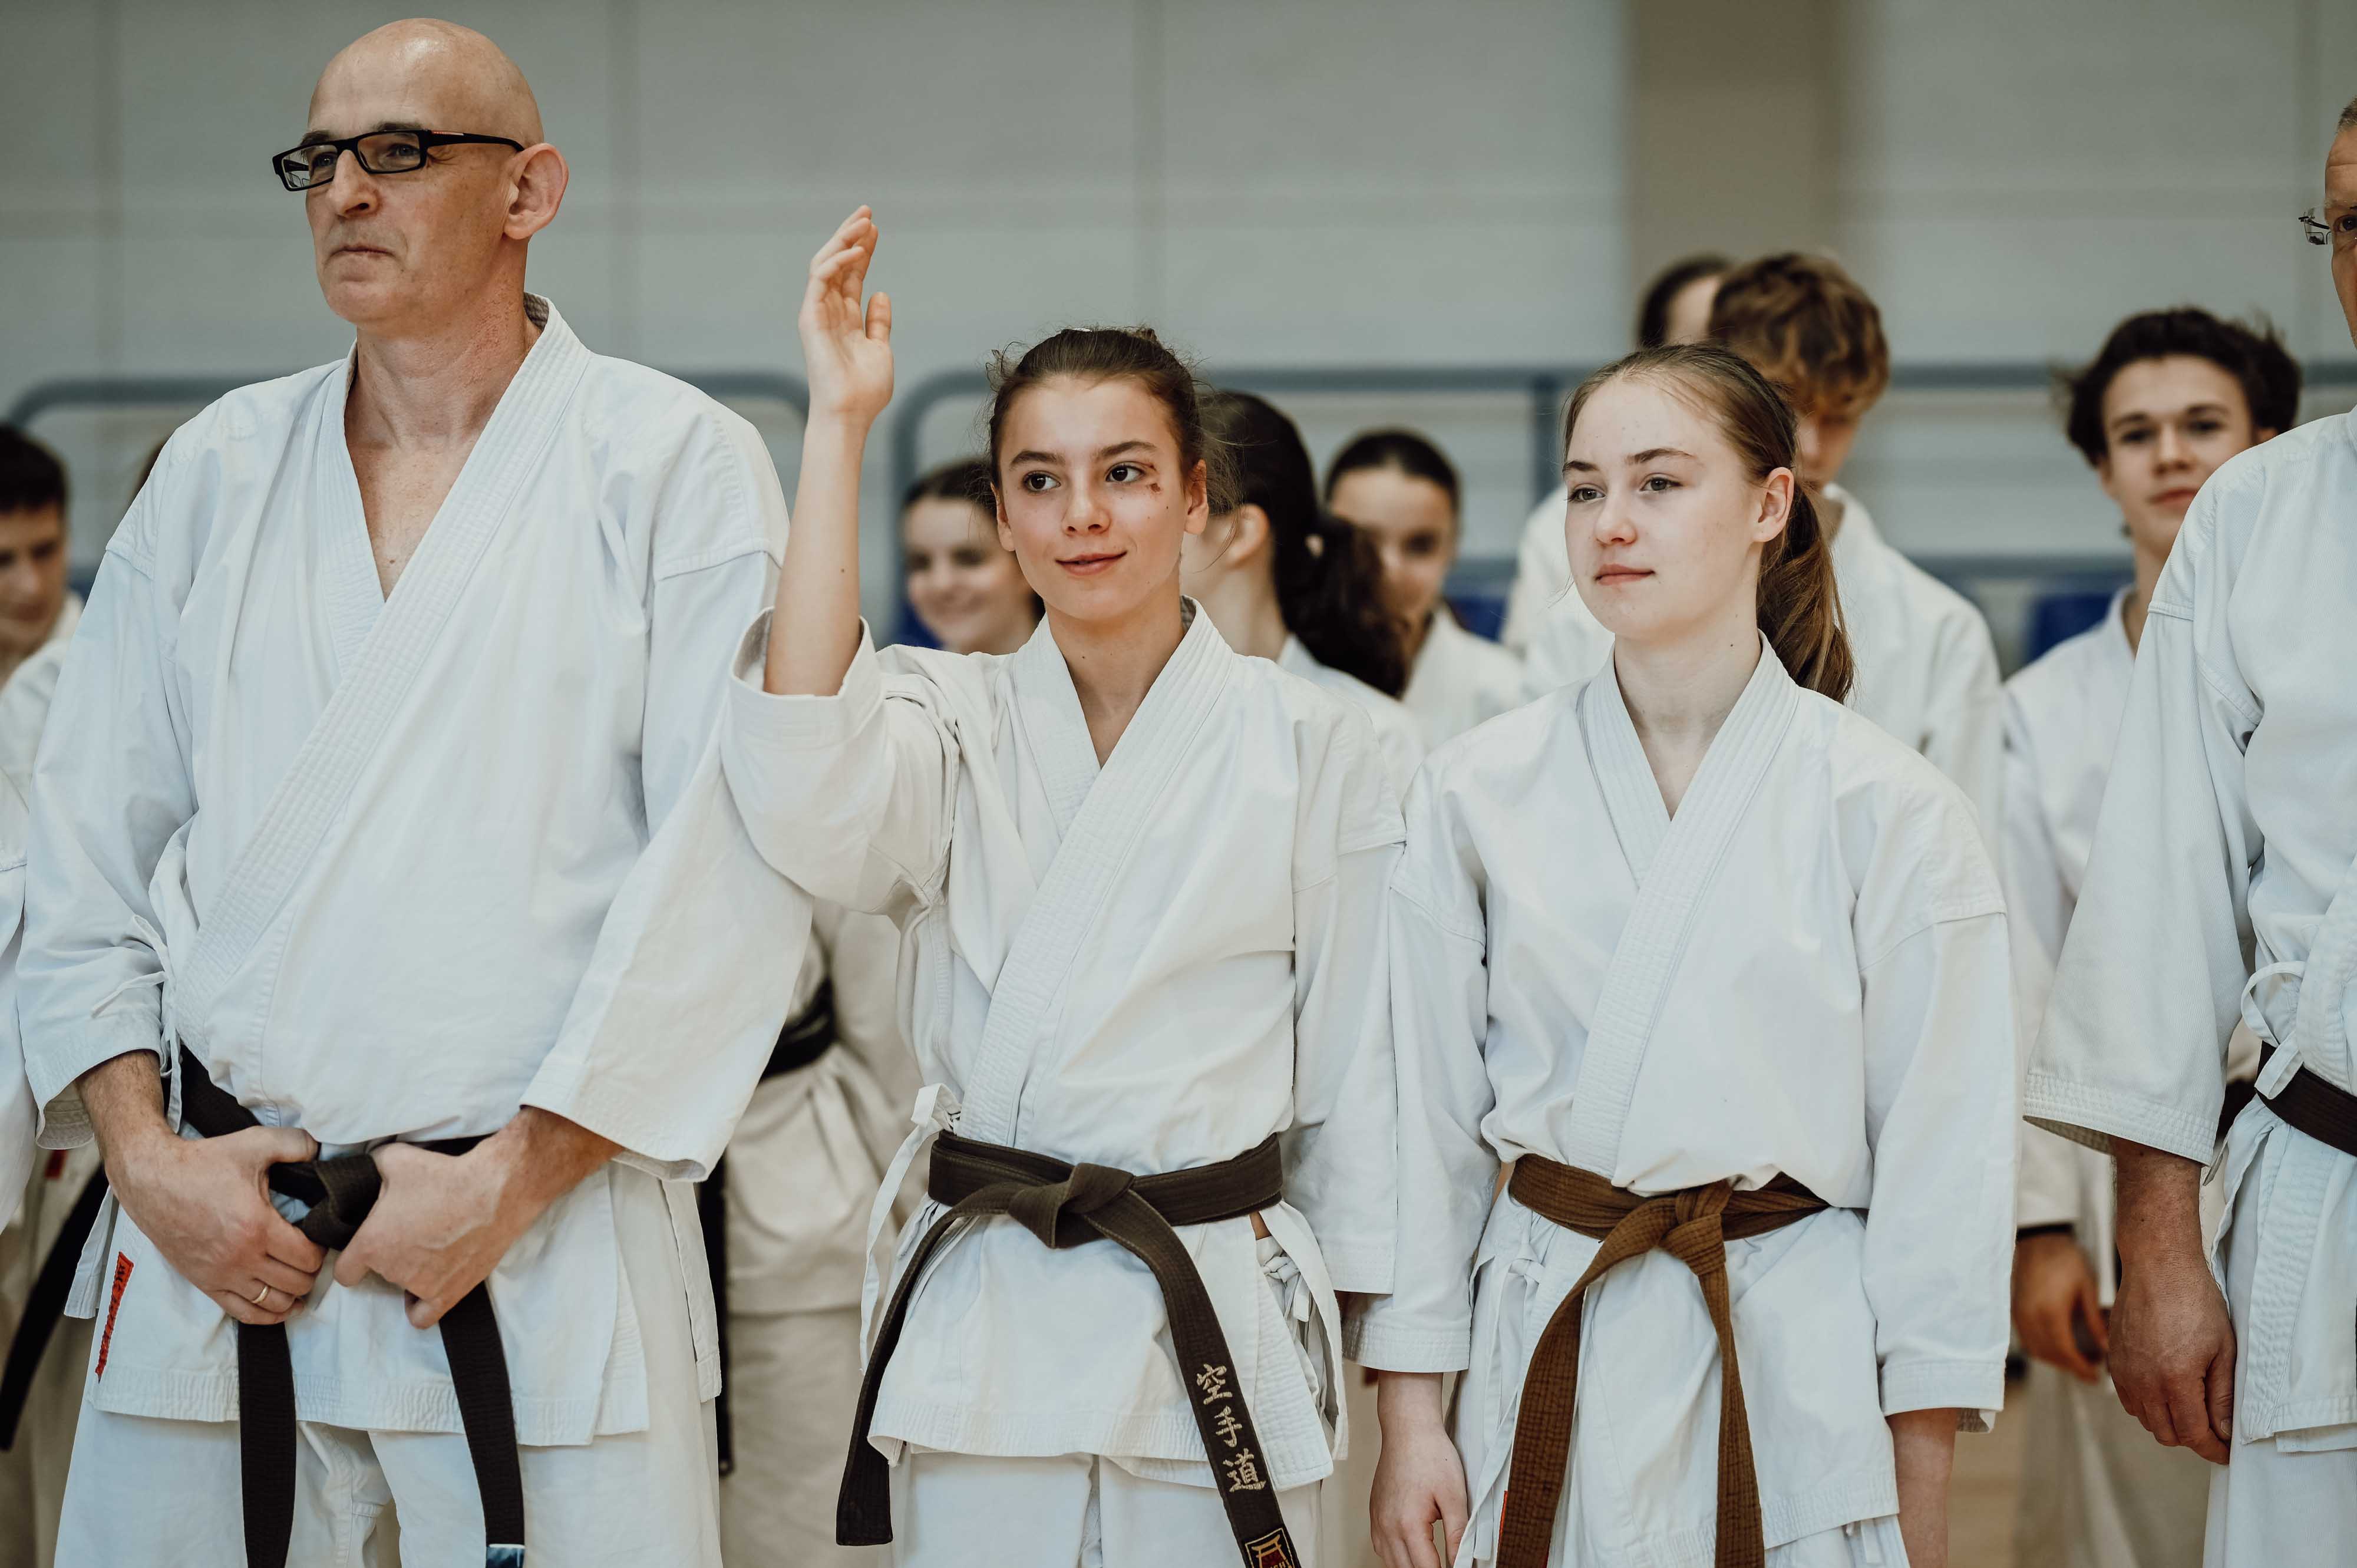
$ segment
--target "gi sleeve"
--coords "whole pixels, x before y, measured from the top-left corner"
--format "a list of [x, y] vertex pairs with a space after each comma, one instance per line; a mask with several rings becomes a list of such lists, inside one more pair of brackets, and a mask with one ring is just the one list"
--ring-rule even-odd
[[[2059, 858], [2038, 788], [2038, 757], [2017, 697], [2006, 701], [2004, 807], [1999, 839], [1999, 872], [2008, 914], [2007, 928], [2013, 965], [2018, 1041], [2032, 1042], [2050, 989], [2054, 961], [2072, 915], [2072, 897], [2061, 874]], [[2069, 1142], [2025, 1122], [2018, 1126], [2020, 1142], [2016, 1223], [2018, 1228], [2079, 1223], [2083, 1208], [2078, 1154]]]
[[1879, 955], [1861, 954], [1867, 1129], [1874, 1174], [1866, 1224], [1863, 1283], [1875, 1319], [1884, 1412], [1954, 1407], [1974, 1425], [2003, 1405], [2015, 1197], [2016, 1062], [2005, 915], [1988, 909], [1935, 920]]
[[[16, 1007], [15, 973], [20, 951], [24, 865], [20, 854], [0, 857], [0, 929], [6, 932], [5, 947], [0, 947], [0, 1229], [5, 1229], [12, 1220], [35, 1164], [37, 1110], [24, 1066]], [[0, 811], [13, 811], [22, 830], [22, 802], [12, 799], [0, 806]], [[16, 791], [0, 784], [0, 791], [14, 798]], [[20, 830], [13, 836], [21, 843]]]
[[1284, 1141], [1287, 1201], [1308, 1219], [1337, 1292], [1371, 1293], [1390, 1289], [1394, 1280], [1398, 1088], [1385, 991], [1384, 889], [1398, 857], [1402, 832], [1396, 800], [1374, 750], [1371, 722], [1362, 712], [1336, 701], [1331, 720], [1308, 738], [1324, 741], [1323, 754], [1306, 759], [1297, 823], [1294, 884], [1295, 1116]]
[[721, 738], [726, 775], [770, 864], [817, 897], [856, 910], [895, 915], [939, 898], [946, 880], [958, 751], [952, 735], [928, 700], [934, 689], [921, 678], [887, 680], [866, 628], [836, 695], [775, 695], [761, 689], [771, 614], [765, 611], [745, 635], [730, 682]]
[[1998, 844], [2004, 790], [2004, 700], [1998, 663], [1987, 627], [1977, 612], [1964, 605], [1940, 625], [1926, 712], [1926, 733], [1921, 754], [1961, 789], [1977, 811], [1985, 843]]
[[196, 814], [184, 722], [175, 704], [174, 655], [180, 604], [162, 576], [150, 546], [165, 496], [183, 488], [178, 453], [168, 451], [110, 544], [64, 664], [53, 709], [61, 721], [46, 726], [36, 764], [25, 881], [25, 928], [17, 973], [17, 1011], [31, 1094], [43, 1117], [39, 1141], [51, 1147], [77, 1147], [91, 1135], [75, 1080], [100, 1063], [136, 1050], [163, 1059], [164, 940], [149, 888], [167, 845]]
[[2244, 750], [2261, 716], [2258, 702], [2237, 671], [2225, 628], [2229, 580], [2215, 543], [2224, 499], [2214, 484], [2198, 495], [2148, 612], [2085, 882], [2062, 951], [2027, 1086], [2027, 1113], [2035, 1122], [2103, 1150], [2118, 1135], [2204, 1164], [2212, 1159], [2225, 1075], [2225, 1050], [2248, 972], [2247, 891], [2261, 839], [2244, 792]]
[[1366, 1304], [1346, 1328], [1346, 1351], [1364, 1365], [1390, 1371], [1456, 1371], [1470, 1365], [1475, 1256], [1495, 1191], [1500, 1163], [1480, 1128], [1495, 1100], [1484, 1056], [1489, 1015], [1485, 921], [1469, 852], [1460, 852], [1434, 770], [1427, 767], [1409, 793], [1406, 847], [1391, 884], [1389, 1001], [1400, 1083], [1398, 1242], [1393, 1291]]
[[654, 514], [640, 774], [650, 842], [619, 889], [557, 1039], [522, 1099], [622, 1144], [621, 1159], [667, 1179], [702, 1179], [720, 1155], [785, 1020], [809, 935], [810, 900], [765, 862], [722, 777], [717, 721], [737, 632], [774, 592], [774, 553], [784, 535], [784, 502], [773, 469], [751, 428], [731, 416], [712, 420], [643, 502]]

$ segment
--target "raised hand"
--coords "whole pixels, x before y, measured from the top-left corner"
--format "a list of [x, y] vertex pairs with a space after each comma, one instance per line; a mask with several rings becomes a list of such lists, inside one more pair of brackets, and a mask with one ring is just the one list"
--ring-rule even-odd
[[888, 295], [879, 292], [863, 303], [862, 291], [879, 236], [870, 208], [862, 206], [847, 218], [813, 259], [797, 323], [808, 379], [812, 419], [836, 418], [866, 428], [889, 402], [894, 380], [890, 345], [891, 306]]

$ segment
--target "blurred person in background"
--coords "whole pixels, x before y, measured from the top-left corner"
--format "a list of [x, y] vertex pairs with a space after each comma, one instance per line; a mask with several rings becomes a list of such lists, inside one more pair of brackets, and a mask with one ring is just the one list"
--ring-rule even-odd
[[[0, 1236], [0, 1562], [50, 1568], [91, 1340], [90, 1322], [62, 1317], [63, 1298], [105, 1185], [96, 1148], [48, 1151], [27, 1173], [17, 1166], [36, 1159], [32, 1122], [0, 1124], [0, 1203], [22, 1202]], [[9, 1041], [0, 1058], [0, 1095], [29, 1112], [30, 1091], [22, 1078], [14, 1001], [29, 804], [36, 752], [81, 605], [68, 587], [67, 476], [49, 450], [13, 427], [0, 426], [0, 1031]]]
[[[2114, 329], [2093, 361], [2064, 381], [2067, 433], [2119, 511], [2133, 552], [2134, 575], [2097, 626], [2058, 645], [2006, 683], [2006, 807], [1999, 862], [2007, 900], [2021, 1038], [2033, 1043], [2080, 890], [2152, 596], [2190, 504], [2219, 465], [2296, 424], [2301, 372], [2275, 334], [2184, 307], [2134, 315]], [[2103, 1367], [2108, 1314], [2118, 1288], [2111, 1162], [2093, 1149], [2024, 1123], [2013, 1282], [2013, 1323], [2032, 1364], [2018, 1527], [2019, 1560], [2072, 1568], [2191, 1568], [2200, 1562], [2208, 1488], [2204, 1466], [2190, 1450], [2160, 1446], [2123, 1410]], [[2239, 1024], [2225, 1062], [2227, 1124], [2249, 1095], [2258, 1042]], [[2217, 1183], [2204, 1187], [2206, 1230], [2215, 1231]]]
[[1293, 422], [1275, 406], [1250, 393], [1218, 391], [1201, 400], [1206, 435], [1223, 448], [1229, 469], [1228, 495], [1214, 498], [1214, 512], [1203, 533], [1181, 540], [1181, 589], [1200, 603], [1234, 650], [1270, 660], [1346, 698], [1367, 711], [1394, 788], [1404, 794], [1426, 750], [1419, 725], [1399, 699], [1406, 685], [1406, 663], [1397, 626], [1384, 607], [1381, 560], [1366, 534], [1321, 510], [1311, 460]]
[[917, 620], [940, 647], [953, 652], [1011, 654], [1034, 634], [1042, 615], [1041, 602], [1023, 578], [1015, 556], [997, 541], [986, 462], [968, 457], [941, 466], [918, 478], [903, 499], [900, 521], [905, 596]]
[[1456, 467], [1434, 443], [1415, 431], [1394, 428], [1364, 432], [1346, 443], [1327, 468], [1324, 502], [1335, 517], [1360, 529], [1374, 544], [1381, 563], [1383, 600], [1399, 629], [1410, 672], [1402, 699], [1420, 725], [1427, 751], [1523, 700], [1522, 662], [1496, 643], [1465, 629], [1442, 595], [1461, 544], [1460, 485]]
[[[1518, 656], [1527, 656], [1531, 636], [1553, 600], [1568, 590], [1563, 535], [1564, 493], [1559, 487], [1532, 510], [1520, 535], [1515, 577], [1509, 593], [1500, 640]], [[1711, 307], [1719, 279], [1734, 263], [1720, 253], [1704, 252], [1683, 257], [1662, 269], [1647, 286], [1641, 300], [1634, 332], [1637, 349], [1702, 340], [1707, 334]]]

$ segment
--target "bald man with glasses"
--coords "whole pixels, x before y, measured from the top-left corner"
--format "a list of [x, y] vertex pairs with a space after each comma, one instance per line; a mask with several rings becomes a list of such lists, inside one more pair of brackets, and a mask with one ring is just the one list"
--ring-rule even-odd
[[44, 1144], [100, 1143], [110, 1184], [68, 1306], [98, 1326], [61, 1525], [59, 1563], [245, 1567], [377, 1563], [393, 1514], [406, 1562], [562, 1564], [719, 1563], [713, 1423], [718, 1357], [694, 1197], [775, 1047], [810, 927], [807, 901], [761, 863], [718, 785], [711, 736], [735, 636], [770, 599], [785, 507], [767, 453], [747, 423], [668, 377], [591, 352], [524, 280], [529, 244], [559, 213], [568, 173], [517, 67], [479, 33], [416, 21], [371, 32], [333, 59], [312, 94], [308, 134], [272, 166], [303, 202], [325, 301], [356, 333], [339, 362], [229, 394], [178, 432], [110, 544], [57, 697], [77, 722], [51, 731], [35, 773], [19, 1008]]

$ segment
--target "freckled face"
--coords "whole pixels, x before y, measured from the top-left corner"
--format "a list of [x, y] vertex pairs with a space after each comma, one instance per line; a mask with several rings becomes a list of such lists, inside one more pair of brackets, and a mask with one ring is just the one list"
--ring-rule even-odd
[[1205, 465], [1184, 463], [1172, 419], [1161, 403], [1134, 380], [1088, 381], [1059, 377], [1021, 394], [1006, 413], [999, 441], [999, 539], [1018, 561], [1024, 578], [1055, 613], [1082, 622], [1125, 618], [1176, 586], [1182, 538], [1201, 532], [1209, 520]]

